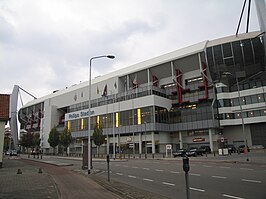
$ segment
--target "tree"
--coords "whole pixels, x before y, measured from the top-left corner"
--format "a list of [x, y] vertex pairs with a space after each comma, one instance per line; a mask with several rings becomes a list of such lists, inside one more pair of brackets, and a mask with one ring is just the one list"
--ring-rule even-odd
[[40, 134], [39, 133], [35, 133], [33, 136], [33, 146], [39, 148], [41, 139], [40, 138]]
[[57, 127], [53, 127], [50, 132], [49, 135], [48, 141], [51, 147], [53, 147], [53, 152], [55, 155], [55, 147], [58, 146], [58, 145], [60, 141], [59, 137], [59, 133], [56, 128]]
[[97, 153], [99, 156], [99, 147], [104, 143], [105, 139], [105, 135], [103, 135], [103, 132], [102, 127], [98, 124], [97, 123], [94, 127], [94, 132], [92, 137], [93, 137], [94, 142], [97, 147]]
[[60, 136], [60, 145], [61, 143], [64, 147], [66, 151], [67, 156], [68, 155], [67, 153], [67, 149], [71, 143], [72, 142], [72, 138], [71, 133], [68, 129], [69, 128], [65, 127], [61, 135]]
[[34, 147], [33, 137], [34, 137], [33, 133], [29, 132], [22, 134], [20, 142], [20, 145], [27, 148], [27, 152], [29, 147], [30, 149], [33, 145]]

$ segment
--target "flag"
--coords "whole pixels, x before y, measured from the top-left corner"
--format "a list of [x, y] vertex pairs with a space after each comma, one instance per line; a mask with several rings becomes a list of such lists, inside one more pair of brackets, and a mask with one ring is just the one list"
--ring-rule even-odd
[[99, 94], [99, 89], [97, 85], [97, 94]]
[[137, 75], [135, 75], [135, 77], [132, 83], [133, 85], [133, 89], [137, 88], [138, 86], [137, 79]]
[[117, 85], [115, 81], [114, 86], [114, 88], [117, 89]]
[[154, 74], [152, 77], [152, 85], [158, 87], [158, 79]]
[[103, 91], [102, 96], [107, 96], [107, 84], [106, 84]]

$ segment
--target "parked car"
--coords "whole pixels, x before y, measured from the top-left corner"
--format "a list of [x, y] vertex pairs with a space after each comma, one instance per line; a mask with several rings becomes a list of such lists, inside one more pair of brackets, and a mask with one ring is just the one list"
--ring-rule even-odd
[[235, 153], [236, 152], [236, 148], [233, 144], [229, 144], [224, 147], [227, 148], [228, 148], [228, 152], [231, 153]]
[[172, 153], [174, 157], [179, 157], [177, 156], [183, 157], [186, 153], [186, 149], [180, 149]]
[[16, 150], [11, 150], [10, 155], [13, 156], [17, 156], [18, 154]]
[[[240, 153], [244, 153], [245, 145], [240, 145], [238, 148], [238, 150]], [[248, 153], [250, 151], [249, 148], [250, 147], [246, 147], [248, 148]]]
[[199, 149], [199, 151], [200, 149], [203, 154], [210, 153], [211, 153], [211, 148], [208, 146], [200, 146]]
[[194, 147], [189, 148], [186, 152], [186, 155], [190, 157], [191, 156], [197, 157], [195, 156], [200, 155], [202, 156], [203, 155], [202, 151], [198, 148]]

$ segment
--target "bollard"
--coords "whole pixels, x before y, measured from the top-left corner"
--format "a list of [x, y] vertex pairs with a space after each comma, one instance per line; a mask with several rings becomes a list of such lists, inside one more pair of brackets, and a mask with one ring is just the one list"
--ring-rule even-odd
[[139, 159], [141, 159], [141, 154], [139, 154]]
[[21, 169], [18, 169], [17, 172], [17, 174], [22, 174], [22, 173]]
[[207, 158], [207, 151], [205, 154]]
[[152, 158], [154, 159], [154, 154], [152, 154]]
[[213, 153], [215, 158], [215, 151]]
[[43, 173], [41, 168], [39, 168], [38, 173]]
[[109, 162], [110, 164], [110, 159], [109, 155], [106, 156], [107, 164], [107, 168], [108, 178], [108, 182], [110, 182], [110, 167]]

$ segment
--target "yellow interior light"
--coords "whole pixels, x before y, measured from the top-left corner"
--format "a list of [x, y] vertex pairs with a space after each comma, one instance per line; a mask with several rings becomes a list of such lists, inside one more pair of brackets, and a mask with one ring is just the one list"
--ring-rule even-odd
[[115, 126], [118, 127], [119, 127], [119, 113], [117, 113], [119, 112], [115, 113]]
[[141, 109], [137, 109], [137, 124], [141, 124]]

